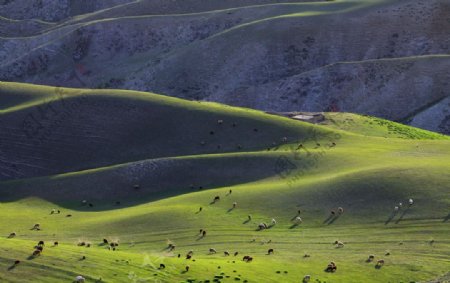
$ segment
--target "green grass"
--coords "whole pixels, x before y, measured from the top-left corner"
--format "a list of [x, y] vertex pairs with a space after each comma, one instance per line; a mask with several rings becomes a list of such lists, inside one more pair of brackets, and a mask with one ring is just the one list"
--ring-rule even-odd
[[[22, 152], [42, 151], [53, 152], [52, 159], [30, 157], [26, 162], [46, 166], [44, 171], [25, 171], [28, 175], [17, 180], [5, 178], [0, 184], [0, 214], [2, 218], [0, 248], [0, 282], [71, 282], [79, 273], [93, 283], [100, 278], [105, 282], [187, 282], [190, 278], [200, 282], [217, 279], [221, 282], [298, 282], [308, 273], [314, 282], [425, 282], [449, 273], [450, 255], [450, 143], [448, 137], [375, 118], [343, 113], [328, 113], [324, 125], [313, 125], [256, 111], [206, 103], [191, 102], [145, 93], [121, 91], [85, 91], [86, 101], [77, 114], [65, 119], [49, 139], [35, 145], [18, 135], [13, 139], [10, 133], [18, 133], [16, 125], [22, 117], [48, 102], [47, 98], [55, 89], [21, 84], [5, 84], [0, 91], [0, 98], [10, 103], [0, 114], [0, 121], [7, 121], [9, 130], [4, 137], [7, 145], [17, 157]], [[89, 160], [77, 159], [92, 141], [81, 133], [93, 128], [101, 138], [107, 138], [110, 150], [101, 155], [95, 152]], [[28, 258], [38, 240], [47, 241], [43, 254], [35, 258]], [[386, 260], [385, 265], [379, 269], [365, 261], [370, 253]], [[119, 250], [111, 251], [101, 244], [103, 238], [120, 241]], [[64, 98], [68, 103], [79, 99], [78, 91], [65, 89]], [[270, 223], [273, 217], [278, 223], [269, 230], [255, 231], [260, 222]], [[328, 215], [340, 205], [346, 211], [330, 223]], [[330, 274], [323, 271], [330, 260], [336, 262], [339, 271]], [[6, 95], [17, 87], [16, 93], [29, 99], [10, 100]], [[291, 220], [300, 208], [303, 223], [296, 227]], [[71, 158], [58, 147], [67, 143], [75, 153]], [[158, 120], [151, 124], [148, 118], [135, 113], [156, 113]], [[391, 219], [393, 207], [403, 201], [404, 207]], [[289, 170], [280, 171], [279, 161], [289, 161]], [[65, 138], [64, 133], [75, 133], [77, 143]], [[194, 251], [193, 261], [183, 258], [190, 249]], [[337, 240], [344, 241], [345, 247], [337, 249], [333, 243]], [[91, 248], [76, 246], [81, 241], [93, 243]], [[244, 254], [255, 258], [250, 264], [242, 261]], [[166, 248], [169, 241], [176, 245], [175, 251], [169, 252]], [[29, 230], [36, 222], [41, 224], [42, 231]], [[206, 237], [198, 238], [199, 229], [207, 229]], [[80, 205], [83, 198], [92, 203], [93, 207]], [[410, 197], [416, 201], [412, 207], [405, 205]], [[208, 248], [215, 248], [219, 253], [209, 256]], [[199, 146], [198, 140], [208, 140], [207, 147]], [[210, 204], [215, 195], [222, 197], [218, 203]], [[112, 113], [123, 113], [119, 123]], [[50, 214], [51, 209], [61, 209], [61, 214]], [[12, 239], [5, 238], [13, 231], [18, 235]], [[274, 255], [265, 255], [270, 247], [275, 250]], [[147, 137], [159, 135], [165, 138], [153, 140]], [[226, 250], [239, 256], [223, 256]], [[10, 268], [15, 260], [22, 260], [18, 266]], [[238, 141], [244, 145], [239, 151], [235, 146]], [[300, 142], [308, 152], [297, 149]], [[59, 247], [52, 247], [52, 241], [59, 241]], [[165, 270], [158, 269], [160, 263], [167, 265]], [[136, 183], [142, 185], [139, 190], [132, 189]], [[224, 119], [224, 125], [217, 125], [218, 119]], [[216, 131], [214, 137], [209, 136], [210, 129]], [[173, 130], [165, 136], [164, 128]], [[229, 124], [233, 121], [239, 125], [234, 128]], [[107, 107], [113, 107], [114, 111], [106, 112]], [[55, 106], [60, 100], [50, 100]], [[72, 132], [73, 125], [77, 125], [77, 131]], [[234, 201], [239, 205], [231, 210]], [[286, 135], [288, 142], [280, 141]], [[191, 269], [184, 273], [187, 264]], [[34, 97], [32, 91], [42, 96]]]

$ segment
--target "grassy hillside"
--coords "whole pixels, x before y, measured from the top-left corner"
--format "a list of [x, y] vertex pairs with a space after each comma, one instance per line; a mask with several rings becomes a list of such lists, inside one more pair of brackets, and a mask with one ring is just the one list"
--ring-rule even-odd
[[[142, 92], [56, 89], [48, 87], [6, 83], [1, 85], [0, 99], [9, 104], [0, 113], [2, 130], [0, 160], [4, 180], [0, 182], [0, 234], [5, 237], [0, 243], [0, 281], [5, 282], [72, 282], [77, 275], [83, 275], [88, 282], [301, 282], [304, 275], [311, 275], [311, 282], [424, 282], [449, 276], [450, 234], [450, 141], [448, 137], [373, 118], [344, 113], [328, 113], [325, 125], [313, 125], [261, 112], [209, 103], [190, 102]], [[78, 105], [42, 143], [34, 143], [20, 129], [23, 117], [47, 106], [62, 110], [64, 105]], [[32, 258], [33, 246], [40, 240], [47, 242], [42, 255]], [[380, 269], [365, 260], [371, 254], [386, 261]], [[273, 217], [277, 223], [264, 231], [257, 231], [259, 222], [271, 223]], [[323, 271], [331, 260], [337, 263], [338, 269], [334, 274]], [[114, 252], [103, 243], [103, 238], [120, 243]], [[253, 256], [253, 262], [241, 261], [244, 255]], [[184, 259], [190, 249], [194, 252], [192, 259]], [[336, 248], [336, 240], [344, 242], [344, 247]], [[177, 246], [172, 252], [167, 247], [170, 242]], [[199, 235], [200, 228], [207, 231], [205, 238]], [[42, 230], [30, 230], [38, 222]], [[209, 248], [217, 249], [217, 254], [209, 254]], [[294, 221], [298, 215], [303, 219], [301, 224]], [[77, 245], [82, 242], [91, 243], [90, 247]], [[404, 203], [398, 211], [393, 210], [400, 202]], [[52, 116], [46, 126], [59, 118]], [[345, 210], [342, 214], [336, 213], [339, 206]], [[51, 214], [52, 209], [61, 210], [59, 214]], [[220, 200], [213, 204], [214, 196], [220, 196]], [[407, 205], [410, 198], [414, 200], [413, 206]], [[274, 255], [266, 255], [272, 247]], [[22, 261], [14, 267], [14, 260]], [[166, 269], [158, 269], [162, 262]], [[14, 231], [15, 237], [7, 238]]]

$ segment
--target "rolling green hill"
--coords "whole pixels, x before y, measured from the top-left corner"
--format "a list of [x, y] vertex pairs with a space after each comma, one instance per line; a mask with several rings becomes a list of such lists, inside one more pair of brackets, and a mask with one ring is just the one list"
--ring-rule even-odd
[[[2, 218], [0, 248], [0, 282], [72, 282], [78, 274], [84, 276], [87, 282], [301, 282], [305, 275], [311, 275], [311, 282], [425, 282], [440, 278], [444, 283], [450, 269], [450, 141], [449, 137], [375, 118], [346, 113], [327, 113], [323, 125], [316, 125], [258, 111], [204, 102], [193, 102], [148, 93], [118, 90], [70, 89], [2, 82], [0, 86], [0, 173], [0, 214]], [[41, 256], [30, 256], [39, 240], [46, 241]], [[102, 239], [120, 243], [115, 251], [108, 249]], [[331, 260], [339, 267], [333, 274], [324, 271]], [[258, 223], [271, 223], [273, 218], [277, 223], [259, 232]], [[243, 255], [253, 256], [253, 262], [243, 262]], [[378, 259], [384, 259], [384, 266], [375, 268]], [[375, 255], [375, 262], [365, 262], [370, 254]], [[190, 249], [194, 252], [192, 259], [184, 259]], [[334, 241], [343, 241], [344, 247], [337, 248]], [[167, 248], [169, 242], [177, 246], [172, 252]], [[199, 233], [200, 228], [208, 232], [203, 238]], [[42, 230], [31, 230], [37, 222]], [[218, 254], [209, 254], [209, 248], [214, 248]], [[268, 249], [274, 249], [274, 255], [267, 255]], [[61, 212], [52, 214], [52, 208]], [[15, 237], [7, 238], [14, 231]], [[221, 199], [214, 203], [215, 196]]]

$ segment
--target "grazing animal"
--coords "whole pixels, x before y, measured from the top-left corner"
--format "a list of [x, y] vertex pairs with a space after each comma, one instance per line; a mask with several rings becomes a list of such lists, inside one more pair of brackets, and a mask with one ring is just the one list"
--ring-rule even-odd
[[161, 263], [159, 267], [159, 269], [164, 269], [167, 267], [165, 265]]
[[188, 272], [190, 268], [188, 264], [185, 268], [186, 272]]
[[337, 248], [340, 248], [344, 247], [344, 243], [341, 241], [335, 241], [335, 244]]
[[310, 256], [310, 254], [304, 254], [304, 258], [309, 258]]
[[199, 212], [203, 211], [202, 210], [202, 207], [199, 207]]
[[35, 249], [38, 250], [42, 252], [43, 251], [43, 247], [41, 246], [36, 246]]
[[408, 201], [409, 206], [412, 206], [414, 202], [414, 201], [411, 197]]
[[258, 229], [261, 230], [267, 229], [267, 227], [268, 227], [266, 223], [261, 223], [258, 225]]
[[396, 205], [394, 208], [394, 211], [398, 211], [399, 209], [398, 205], [397, 207]]
[[374, 260], [375, 256], [373, 255], [369, 255], [368, 259], [367, 260], [368, 262], [372, 262]]
[[202, 236], [205, 237], [206, 235], [206, 230], [205, 230], [202, 232]]
[[332, 209], [330, 213], [332, 214], [330, 215], [335, 215], [337, 213], [333, 210]]
[[67, 214], [66, 217], [72, 217], [72, 215], [71, 214]]
[[298, 216], [299, 215], [301, 214], [301, 210], [299, 209], [297, 212]]
[[401, 202], [397, 205], [401, 208], [403, 204], [402, 202]]
[[34, 250], [32, 255], [35, 256], [39, 256], [41, 254], [41, 250], [35, 249], [37, 250]]
[[192, 258], [192, 255], [188, 254], [186, 255], [186, 259], [188, 259], [188, 260]]
[[327, 267], [325, 271], [328, 272], [335, 272], [337, 269], [337, 267], [335, 263], [334, 262], [330, 262], [327, 266]]
[[219, 120], [216, 122], [220, 125], [224, 124], [223, 123], [223, 120]]
[[383, 266], [385, 262], [384, 259], [379, 259], [381, 260], [378, 260], [376, 265], [379, 267]]
[[342, 207], [338, 207], [338, 213], [341, 214], [345, 211], [344, 210]]
[[56, 213], [56, 209], [52, 209], [51, 212], [51, 214], [55, 214]]
[[104, 244], [108, 244], [108, 240], [105, 238], [104, 237], [103, 242]]
[[21, 261], [19, 260], [15, 260], [14, 265], [17, 265], [21, 263]]
[[390, 252], [386, 252], [385, 255], [385, 256], [389, 256], [390, 254]]
[[302, 223], [302, 218], [298, 216], [298, 217], [295, 218], [295, 222], [299, 224]]
[[213, 201], [214, 203], [220, 200], [220, 196], [215, 196]]
[[248, 219], [249, 221], [252, 220], [252, 216], [250, 215], [248, 215]]
[[34, 225], [32, 229], [33, 230], [40, 230], [41, 228], [40, 229], [40, 224], [38, 223]]
[[234, 254], [234, 256], [237, 256], [238, 254], [237, 250]]
[[194, 252], [191, 250], [187, 253], [187, 254], [192, 256]]
[[228, 251], [224, 251], [224, 255], [226, 256], [230, 256], [230, 253]]
[[44, 241], [40, 240], [38, 243], [38, 246], [44, 246], [44, 244], [45, 246]]
[[243, 257], [243, 261], [247, 261], [250, 256], [247, 255]]
[[56, 240], [54, 243], [54, 246], [58, 246], [59, 244], [58, 240], [57, 242]]
[[283, 137], [282, 140], [283, 142], [287, 142], [288, 140], [288, 138], [287, 137]]
[[216, 250], [214, 248], [210, 248], [209, 251], [210, 254], [215, 254], [216, 252]]
[[274, 253], [274, 248], [273, 250], [272, 248], [268, 250], [267, 254], [269, 255]]
[[80, 283], [85, 282], [85, 278], [83, 276], [79, 275], [80, 276], [76, 276], [75, 281], [75, 282]]
[[16, 232], [13, 232], [9, 234], [8, 238], [13, 238], [17, 235]]
[[305, 275], [303, 279], [303, 283], [305, 283], [310, 282], [311, 276], [309, 275]]
[[178, 254], [178, 258], [182, 257], [181, 256], [181, 254]]
[[253, 257], [249, 256], [246, 261], [247, 262], [251, 262], [253, 259]]
[[[83, 241], [81, 242], [80, 243], [79, 241], [78, 246], [84, 246], [87, 244]], [[112, 243], [111, 246], [113, 246]]]
[[133, 187], [135, 190], [140, 189], [140, 185], [139, 184], [135, 184]]
[[237, 206], [237, 202], [233, 202], [233, 208], [236, 208]]

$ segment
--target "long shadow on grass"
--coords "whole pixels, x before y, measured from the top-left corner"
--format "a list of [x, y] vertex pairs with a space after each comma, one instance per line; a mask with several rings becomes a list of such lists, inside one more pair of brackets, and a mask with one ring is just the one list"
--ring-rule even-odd
[[397, 224], [401, 221], [402, 221], [404, 217], [410, 209], [409, 207], [406, 209], [405, 209], [395, 223]]
[[385, 225], [389, 224], [395, 217], [398, 213], [398, 211], [393, 211], [386, 221], [385, 220]]
[[446, 222], [450, 220], [450, 213], [444, 218], [443, 222]]

